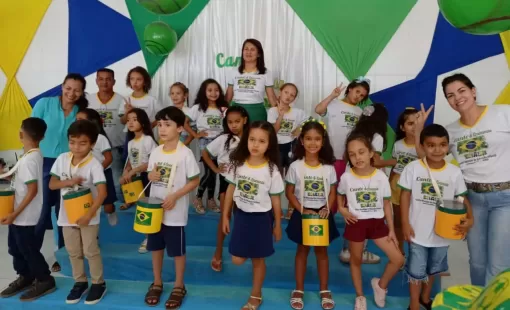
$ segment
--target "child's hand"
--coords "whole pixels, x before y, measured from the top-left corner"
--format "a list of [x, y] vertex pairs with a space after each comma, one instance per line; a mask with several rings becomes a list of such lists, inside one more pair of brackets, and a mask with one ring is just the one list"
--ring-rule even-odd
[[320, 218], [325, 219], [329, 217], [329, 210], [326, 208], [322, 208], [319, 212], [319, 214]]
[[402, 228], [404, 237], [404, 240], [411, 242], [411, 239], [414, 238], [415, 234], [413, 229], [411, 225], [409, 224], [404, 224]]
[[273, 229], [273, 234], [276, 242], [280, 241], [282, 237], [282, 233], [281, 226], [275, 226]]
[[79, 218], [76, 223], [79, 226], [88, 226], [91, 220], [92, 219], [90, 215], [86, 214], [85, 215]]
[[425, 104], [421, 103], [421, 108], [418, 112], [416, 116], [415, 123], [415, 132], [421, 132], [424, 127], [424, 125], [434, 106], [430, 106], [428, 110], [425, 110], [424, 105]]
[[387, 237], [388, 242], [393, 242], [398, 249], [399, 244], [398, 239], [397, 239], [394, 231], [390, 231]]
[[229, 220], [228, 216], [224, 216], [222, 220], [222, 232], [226, 235], [228, 235], [230, 232], [230, 218]]
[[126, 115], [131, 109], [132, 111], [133, 107], [131, 103], [130, 97], [129, 96], [127, 100], [125, 100], [125, 111]]
[[120, 179], [120, 183], [123, 184], [127, 184], [131, 182], [131, 177], [129, 176], [129, 172], [125, 171], [124, 172]]
[[11, 213], [4, 218], [3, 217], [0, 221], [0, 224], [4, 225], [8, 225], [13, 224], [13, 223], [16, 218], [16, 216], [14, 212], [12, 213]]
[[171, 194], [169, 194], [165, 199], [162, 205], [163, 209], [168, 210], [166, 211], [172, 210], [175, 206], [176, 202], [178, 199], [178, 197], [173, 193]]
[[161, 180], [161, 173], [159, 168], [157, 167], [151, 171], [148, 175], [148, 179], [152, 182], [156, 182]]
[[205, 131], [199, 131], [197, 134], [198, 139], [199, 138], [206, 137], [208, 136], [208, 133]]
[[336, 98], [341, 95], [342, 91], [345, 90], [346, 86], [343, 86], [343, 83], [342, 83], [332, 91], [331, 96], [335, 98]]
[[356, 216], [349, 212], [347, 208], [342, 207], [338, 209], [340, 210], [339, 211], [344, 218], [346, 224], [355, 224], [358, 220]]
[[306, 209], [302, 209], [302, 207], [301, 207], [297, 210], [303, 210], [302, 213], [303, 215], [308, 214], [312, 215], [316, 213], [312, 210]]
[[84, 181], [86, 180], [83, 177], [77, 176], [76, 177], [72, 177], [74, 178], [68, 180], [69, 187], [70, 186], [72, 186], [80, 184]]
[[218, 168], [219, 172], [217, 173], [223, 173], [227, 172], [228, 166], [228, 164], [222, 163], [224, 164], [219, 164]]
[[457, 233], [457, 235], [462, 235], [464, 238], [468, 231], [470, 230], [474, 223], [474, 220], [471, 218], [462, 218], [460, 224], [455, 225], [454, 229]]

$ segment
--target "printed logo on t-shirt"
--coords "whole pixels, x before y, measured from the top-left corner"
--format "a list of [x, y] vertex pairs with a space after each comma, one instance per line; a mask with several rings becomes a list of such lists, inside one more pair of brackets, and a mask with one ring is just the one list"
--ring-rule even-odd
[[289, 133], [291, 132], [294, 125], [294, 121], [292, 120], [287, 119], [283, 119], [281, 123], [279, 133]]
[[156, 182], [159, 185], [167, 185], [169, 180], [172, 168], [172, 165], [166, 162], [159, 162], [156, 164], [156, 168], [160, 173], [160, 181]]
[[467, 159], [485, 156], [487, 153], [488, 143], [487, 143], [484, 135], [480, 135], [478, 136], [469, 138], [457, 141], [457, 151], [459, 155], [463, 155]]
[[314, 200], [314, 198], [319, 198], [319, 201], [323, 199], [325, 195], [324, 188], [324, 183], [322, 178], [314, 176], [305, 176], [304, 184], [305, 196], [306, 198], [310, 200]]
[[238, 86], [239, 88], [250, 89], [254, 89], [256, 86], [256, 79], [250, 78], [246, 78], [242, 79], [239, 79], [238, 82]]
[[258, 194], [258, 193], [259, 184], [251, 181], [253, 180], [248, 180], [244, 179], [246, 180], [239, 180], [238, 185], [238, 189], [239, 187], [241, 197], [250, 200], [254, 200], [254, 199]]
[[[422, 197], [416, 200], [428, 205], [436, 205], [436, 202], [439, 198], [430, 179], [431, 178], [422, 178], [418, 177], [417, 176], [416, 181], [420, 183], [421, 193]], [[443, 182], [437, 181], [438, 186], [441, 193], [442, 197], [444, 193], [444, 188], [448, 186], [448, 184]]]
[[378, 202], [377, 195], [377, 189], [372, 189], [374, 190], [364, 190], [356, 192], [356, 200], [358, 204], [362, 209], [369, 208], [373, 208], [377, 207], [377, 200]]
[[98, 111], [102, 121], [103, 127], [110, 127], [115, 125], [113, 122], [113, 111], [111, 110], [101, 110], [99, 111]]
[[345, 114], [344, 116], [344, 120], [346, 124], [352, 127], [354, 127], [358, 121], [359, 119], [359, 117], [355, 115], [351, 114]]
[[405, 155], [399, 155], [398, 157], [397, 164], [402, 166], [403, 167], [407, 166], [408, 164], [416, 159], [416, 157], [409, 156]]
[[207, 125], [211, 128], [217, 129], [221, 129], [222, 125], [222, 120], [220, 116], [214, 115], [208, 115], [206, 116], [207, 120]]
[[139, 156], [140, 156], [140, 152], [138, 148], [132, 147], [131, 150], [131, 166], [134, 167], [132, 166], [136, 167], [140, 161]]

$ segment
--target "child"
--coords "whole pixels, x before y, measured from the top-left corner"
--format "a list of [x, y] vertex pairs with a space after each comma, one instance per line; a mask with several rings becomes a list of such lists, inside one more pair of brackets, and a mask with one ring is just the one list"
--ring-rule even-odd
[[[285, 174], [291, 162], [290, 155], [294, 139], [299, 135], [299, 127], [306, 118], [305, 113], [302, 109], [291, 107], [290, 106], [297, 96], [298, 90], [294, 84], [290, 83], [285, 83], [280, 89], [280, 96], [277, 107], [273, 107], [269, 109], [267, 119], [276, 129], [279, 146], [281, 164], [284, 174]], [[286, 215], [287, 220], [292, 213], [292, 208], [290, 205]]]
[[[150, 121], [147, 115], [142, 109], [135, 108], [128, 112], [128, 133], [127, 137], [129, 142], [128, 145], [128, 156], [123, 174], [120, 179], [120, 184], [126, 184], [131, 182], [133, 177], [140, 176], [144, 187], [148, 184], [147, 167], [148, 169], [149, 156], [153, 149], [157, 148], [157, 144], [153, 134]], [[139, 253], [143, 254], [147, 252], [146, 246], [147, 244], [147, 239], [146, 237], [139, 247]], [[134, 205], [125, 203], [119, 208], [122, 210], [126, 210]], [[150, 192], [147, 189], [144, 194], [148, 197]]]
[[115, 210], [114, 202], [117, 200], [111, 165], [113, 159], [112, 155], [110, 142], [102, 125], [101, 124], [101, 118], [99, 113], [95, 110], [87, 108], [78, 112], [76, 118], [78, 120], [88, 120], [92, 122], [97, 126], [99, 133], [97, 140], [93, 148], [92, 152], [94, 156], [103, 166], [107, 187], [107, 196], [104, 202], [104, 210], [107, 215], [108, 222], [112, 226], [116, 226], [118, 219]]
[[170, 88], [169, 95], [173, 103], [173, 105], [183, 111], [186, 116], [186, 120], [185, 122], [184, 129], [181, 133], [180, 137], [180, 141], [184, 143], [188, 147], [193, 140], [192, 129], [189, 121], [190, 109], [187, 105], [187, 101], [189, 93], [188, 88], [184, 84], [180, 82], [175, 82]]
[[414, 108], [406, 108], [406, 110], [399, 116], [397, 125], [396, 136], [396, 141], [393, 148], [392, 157], [396, 160], [396, 164], [393, 168], [389, 177], [391, 189], [391, 201], [393, 206], [395, 231], [401, 252], [405, 255], [404, 250], [404, 242], [402, 230], [400, 203], [400, 198], [401, 190], [398, 186], [398, 182], [401, 174], [405, 166], [418, 158], [417, 151], [415, 145], [415, 134], [414, 129], [416, 116], [418, 111]]
[[[202, 159], [214, 173], [219, 174], [219, 179], [220, 183], [219, 188], [220, 210], [224, 210], [224, 205], [225, 193], [228, 187], [228, 183], [225, 178], [229, 169], [230, 159], [230, 155], [234, 149], [238, 146], [240, 139], [245, 131], [247, 131], [249, 126], [249, 119], [247, 111], [242, 106], [234, 106], [227, 109], [223, 123], [224, 133], [207, 145], [206, 149], [202, 151]], [[222, 257], [223, 243], [225, 236], [222, 230], [221, 219], [218, 224], [216, 249], [211, 264], [211, 268], [219, 273], [222, 269]], [[212, 158], [217, 158], [218, 165], [214, 162]]]
[[19, 160], [18, 166], [15, 177], [11, 181], [15, 192], [14, 211], [5, 218], [0, 219], [1, 225], [8, 225], [8, 251], [13, 258], [13, 266], [19, 277], [0, 293], [0, 297], [4, 298], [13, 296], [21, 292], [25, 291], [20, 297], [20, 301], [30, 301], [55, 291], [56, 287], [55, 281], [51, 274], [49, 267], [36, 242], [35, 227], [41, 215], [43, 198], [43, 177], [42, 172], [43, 158], [39, 150], [39, 143], [43, 139], [47, 127], [45, 122], [39, 118], [28, 118], [22, 121], [20, 139], [23, 145], [24, 155]]
[[[292, 308], [300, 310], [304, 308], [303, 298], [304, 294], [304, 281], [306, 272], [307, 258], [311, 247], [303, 245], [302, 234], [302, 214], [319, 214], [321, 218], [329, 218], [329, 238], [330, 242], [337, 238], [339, 234], [330, 209], [335, 202], [336, 195], [335, 190], [337, 186], [336, 172], [333, 165], [335, 160], [329, 138], [324, 126], [316, 120], [310, 120], [303, 125], [299, 139], [294, 149], [294, 158], [297, 160], [292, 163], [286, 176], [286, 195], [290, 203], [298, 212], [293, 212], [286, 230], [289, 239], [298, 244], [295, 258], [296, 289], [292, 292], [290, 302]], [[333, 309], [335, 305], [328, 287], [329, 261], [326, 246], [318, 246], [314, 248], [319, 273], [321, 305], [323, 309]]]
[[186, 117], [182, 111], [175, 107], [167, 107], [156, 114], [160, 136], [165, 144], [159, 146], [151, 153], [149, 161], [149, 179], [151, 183], [151, 197], [160, 198], [163, 202], [162, 206], [165, 210], [162, 228], [159, 232], [148, 236], [147, 250], [152, 251], [153, 272], [155, 277], [145, 297], [146, 304], [150, 306], [157, 305], [163, 290], [162, 271], [165, 246], [169, 256], [174, 258], [176, 277], [173, 290], [165, 305], [165, 309], [179, 309], [187, 292], [184, 283], [185, 259], [186, 249], [184, 228], [187, 224], [189, 199], [187, 195], [199, 185], [199, 168], [191, 150], [183, 145], [179, 140], [180, 133], [182, 132]]
[[273, 234], [276, 241], [281, 240], [281, 206], [280, 196], [284, 189], [279, 167], [279, 154], [276, 133], [273, 126], [265, 121], [256, 121], [250, 124], [249, 130], [244, 132], [239, 145], [231, 155], [231, 166], [226, 180], [230, 183], [225, 196], [225, 204], [222, 217], [224, 234], [230, 233], [230, 220], [233, 203], [236, 204], [233, 228], [229, 248], [234, 264], [241, 265], [248, 259], [252, 259], [253, 271], [253, 285], [250, 298], [242, 309], [258, 310], [262, 302], [261, 292], [266, 270], [265, 259], [274, 253], [273, 240]]
[[102, 165], [91, 153], [98, 136], [98, 130], [95, 124], [86, 120], [80, 120], [73, 123], [68, 130], [68, 135], [70, 152], [61, 154], [56, 160], [51, 170], [51, 179], [49, 185], [50, 190], [61, 190], [61, 205], [64, 205], [63, 196], [71, 189], [79, 186], [90, 189], [93, 197], [93, 202], [86, 214], [74, 223], [69, 222], [65, 208], [60, 208], [57, 225], [62, 226], [66, 250], [69, 254], [75, 284], [66, 299], [66, 304], [77, 304], [88, 289], [88, 281], [85, 271], [84, 256], [88, 259], [92, 285], [88, 293], [85, 304], [96, 304], [103, 298], [106, 292], [106, 284], [103, 277], [103, 267], [98, 240], [100, 216], [100, 208], [107, 195], [106, 181]]
[[[352, 169], [342, 175], [338, 189], [338, 208], [346, 223], [344, 238], [349, 241], [351, 275], [356, 292], [355, 309], [367, 310], [366, 300], [363, 296], [361, 270], [362, 256], [366, 240], [371, 239], [388, 256], [389, 261], [381, 278], [373, 278], [371, 282], [374, 293], [374, 299], [377, 307], [384, 307], [388, 283], [397, 273], [405, 261], [399, 250], [394, 231], [392, 210], [390, 201], [391, 191], [387, 176], [381, 171], [372, 166], [374, 151], [370, 140], [366, 135], [353, 131], [347, 138], [346, 147], [346, 156]], [[347, 200], [347, 207], [344, 206]]]
[[[443, 158], [447, 155], [449, 144], [449, 135], [445, 128], [437, 124], [432, 124], [423, 129], [420, 135], [420, 142], [422, 149], [425, 153], [425, 159], [413, 161], [404, 168], [398, 184], [402, 189], [400, 204], [404, 237], [409, 243], [409, 253], [405, 269], [409, 278], [410, 292], [410, 305], [408, 309], [415, 310], [420, 309], [420, 305], [431, 310], [432, 301], [430, 297], [435, 276], [448, 270], [447, 254], [449, 242], [435, 234], [434, 229], [436, 206], [437, 202], [441, 203], [443, 199], [452, 200], [459, 196], [467, 195], [467, 190], [463, 176], [460, 169], [454, 165], [446, 162]], [[472, 209], [468, 199], [464, 198], [463, 202], [467, 210], [467, 217], [455, 228], [460, 235], [465, 235], [473, 225]]]
[[[193, 122], [196, 122], [198, 132], [193, 132], [194, 138], [199, 140], [199, 148], [201, 153], [206, 147], [206, 146], [222, 133], [222, 126], [223, 112], [228, 106], [224, 95], [220, 85], [213, 79], [207, 79], [201, 85], [196, 97], [195, 104], [190, 110], [190, 117]], [[219, 214], [220, 210], [215, 201], [214, 194], [216, 183], [216, 175], [209, 166], [204, 163], [204, 174], [200, 180], [200, 184], [197, 193], [196, 197], [193, 202], [195, 210], [198, 214], [205, 214], [202, 198], [206, 189], [208, 194], [207, 208]]]

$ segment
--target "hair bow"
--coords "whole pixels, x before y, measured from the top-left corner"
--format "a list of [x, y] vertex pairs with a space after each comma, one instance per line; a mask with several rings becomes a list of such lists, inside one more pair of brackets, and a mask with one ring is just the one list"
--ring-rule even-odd
[[371, 82], [372, 81], [364, 76], [360, 76], [356, 78], [355, 81], [356, 82], [358, 83], [365, 82], [370, 85]]
[[375, 109], [373, 105], [368, 105], [370, 106], [367, 106], [363, 109], [362, 114], [362, 115], [366, 116], [370, 116], [374, 113]]
[[312, 122], [320, 123], [319, 124], [323, 127], [325, 131], [327, 130], [326, 125], [323, 121], [315, 119], [316, 118], [310, 117], [308, 119], [304, 121], [301, 125], [301, 130], [305, 125], [306, 124]]

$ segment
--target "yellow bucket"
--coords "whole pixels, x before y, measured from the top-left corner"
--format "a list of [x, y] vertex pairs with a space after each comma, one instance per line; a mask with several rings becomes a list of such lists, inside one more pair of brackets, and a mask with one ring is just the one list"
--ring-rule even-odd
[[303, 241], [303, 245], [310, 246], [329, 246], [329, 222], [327, 218], [323, 219], [317, 214], [303, 214], [302, 217], [302, 227]]
[[462, 219], [466, 217], [467, 212], [463, 203], [457, 201], [453, 201], [445, 200], [443, 206], [436, 208], [434, 229], [436, 234], [439, 236], [447, 239], [458, 240], [462, 239], [464, 237], [462, 235], [458, 235], [454, 228], [456, 225], [460, 224]]
[[138, 200], [135, 217], [134, 224], [134, 230], [137, 232], [147, 234], [153, 234], [159, 232], [162, 224], [164, 211], [162, 207], [163, 200], [152, 197], [145, 197]]
[[93, 198], [90, 189], [86, 188], [82, 188], [75, 191], [70, 191], [63, 195], [63, 199], [64, 207], [70, 224], [76, 224], [77, 220], [86, 214], [93, 203]]
[[15, 195], [14, 189], [9, 186], [5, 186], [7, 187], [0, 188], [0, 219], [5, 217], [10, 214], [14, 211], [14, 193]]
[[137, 201], [140, 194], [141, 193], [141, 197], [145, 197], [143, 190], [144, 188], [141, 177], [136, 177], [132, 179], [132, 182], [125, 184], [124, 183], [121, 187], [123, 194], [125, 203], [133, 203]]

